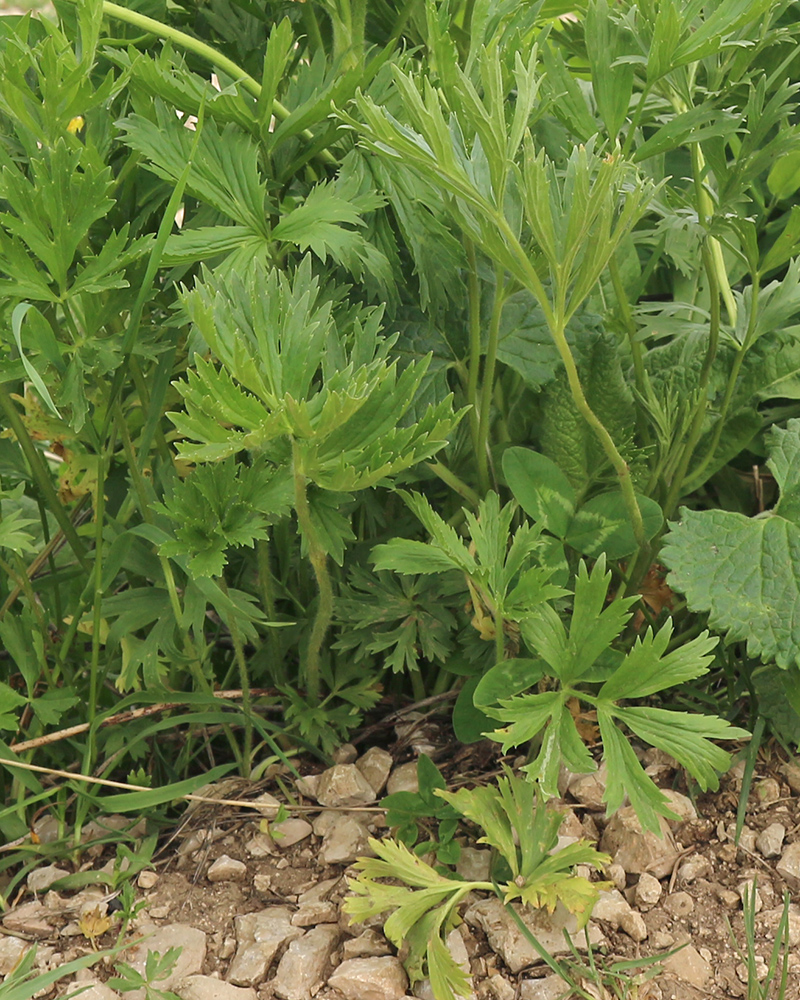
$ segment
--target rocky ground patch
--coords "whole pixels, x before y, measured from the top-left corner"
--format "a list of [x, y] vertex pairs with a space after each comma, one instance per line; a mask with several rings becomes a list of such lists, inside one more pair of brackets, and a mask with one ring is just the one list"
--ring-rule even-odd
[[[144, 940], [127, 948], [121, 959], [143, 972], [148, 952], [182, 949], [172, 973], [156, 984], [185, 1000], [367, 1000], [433, 999], [429, 982], [409, 983], [401, 958], [383, 935], [381, 918], [353, 927], [341, 909], [356, 858], [369, 853], [369, 837], [389, 835], [378, 801], [388, 790], [415, 789], [416, 763], [406, 740], [389, 751], [375, 747], [360, 755], [351, 747], [342, 748], [337, 765], [290, 786], [285, 773], [257, 786], [231, 780], [213, 788], [213, 797], [252, 800], [256, 810], [205, 804], [190, 810], [179, 828], [164, 843], [151, 870], [142, 871], [134, 882], [141, 907], [128, 936]], [[725, 777], [721, 791], [695, 800], [673, 788], [682, 781], [671, 760], [655, 750], [641, 754], [648, 771], [669, 794], [681, 821], [664, 822], [661, 838], [643, 831], [630, 807], [606, 819], [602, 810], [603, 770], [592, 776], [563, 775], [562, 798], [549, 806], [564, 812], [560, 846], [588, 837], [615, 859], [605, 875], [615, 887], [603, 892], [587, 931], [597, 965], [671, 952], [648, 982], [629, 977], [630, 996], [643, 1000], [746, 997], [747, 974], [740, 948], [744, 942], [742, 899], [756, 881], [756, 952], [758, 973], [765, 976], [786, 890], [789, 894], [790, 999], [800, 997], [800, 893], [800, 769], [774, 755], [760, 763], [748, 802], [747, 820], [738, 845], [733, 840], [743, 765]], [[69, 869], [55, 866], [32, 870], [17, 905], [2, 917], [0, 974], [7, 975], [35, 942], [39, 969], [50, 969], [114, 941], [114, 930], [102, 922], [110, 902], [98, 887], [65, 894], [49, 887]], [[447, 940], [453, 956], [470, 973], [475, 1000], [553, 1000], [564, 995], [564, 985], [534, 952], [498, 899], [473, 897], [463, 910], [464, 922]], [[569, 953], [563, 930], [575, 932], [574, 921], [558, 909], [553, 913], [518, 911], [540, 941], [554, 956]], [[103, 983], [114, 971], [99, 964], [40, 996], [69, 997], [81, 987], [83, 1000], [117, 1000], [119, 994]], [[457, 869], [467, 877], [487, 877], [489, 852], [465, 840]], [[438, 761], [450, 784], [479, 780], [463, 756], [457, 761]], [[474, 759], [485, 773], [497, 765], [495, 745], [476, 745]], [[287, 789], [296, 800], [285, 820], [277, 814]], [[587, 949], [583, 935], [573, 934], [577, 949]], [[98, 867], [104, 858], [89, 858], [85, 866]], [[38, 835], [48, 837], [46, 819]]]

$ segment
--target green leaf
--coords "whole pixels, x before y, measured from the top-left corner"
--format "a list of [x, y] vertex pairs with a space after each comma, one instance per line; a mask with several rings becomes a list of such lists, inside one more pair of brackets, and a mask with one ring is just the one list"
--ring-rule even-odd
[[16, 709], [28, 704], [28, 698], [17, 693], [7, 684], [0, 681], [0, 728], [7, 731], [16, 732], [19, 727], [19, 720], [16, 714]]
[[230, 773], [234, 765], [229, 764], [218, 766], [202, 774], [161, 787], [103, 797], [97, 801], [103, 811], [111, 813], [116, 812], [146, 811], [164, 803], [171, 802], [195, 792], [202, 787], [215, 781]]
[[645, 772], [633, 749], [629, 740], [617, 727], [609, 710], [601, 704], [596, 712], [603, 742], [604, 758], [607, 765], [607, 783], [604, 798], [609, 816], [621, 807], [626, 794], [643, 828], [661, 835], [659, 815], [677, 819], [669, 806], [669, 801]]
[[473, 702], [479, 708], [489, 708], [499, 705], [503, 700], [535, 686], [545, 674], [546, 665], [541, 659], [506, 659], [494, 666], [481, 677], [473, 693]]
[[696, 780], [703, 791], [720, 788], [718, 773], [726, 771], [730, 764], [730, 755], [710, 740], [749, 738], [749, 733], [716, 717], [645, 707], [616, 708], [612, 713], [642, 739], [664, 751], [682, 764]]
[[28, 313], [32, 310], [42, 318], [40, 313], [29, 302], [22, 302], [14, 307], [11, 317], [12, 332], [22, 362], [29, 379], [33, 384], [40, 398], [55, 416], [61, 419], [61, 415], [55, 405], [46, 386], [41, 377], [28, 359], [22, 344], [21, 335], [22, 323]]
[[590, 574], [581, 560], [576, 581], [574, 603], [565, 658], [557, 675], [566, 684], [580, 679], [600, 655], [618, 636], [631, 616], [631, 607], [638, 601], [638, 597], [616, 598], [606, 606], [606, 597], [612, 574], [605, 569], [605, 558], [601, 555]]
[[616, 139], [626, 118], [632, 94], [634, 75], [634, 66], [626, 62], [617, 63], [617, 59], [626, 53], [632, 41], [619, 22], [614, 21], [610, 14], [607, 0], [596, 0], [588, 5], [584, 35], [592, 73], [592, 87], [598, 109], [606, 127], [607, 133], [612, 142]]
[[[627, 510], [619, 490], [594, 497], [581, 507], [571, 520], [564, 537], [566, 544], [586, 555], [595, 557], [603, 552], [610, 561], [624, 558], [636, 551], [637, 545]], [[663, 514], [660, 505], [646, 496], [636, 495], [643, 518], [645, 537], [649, 540], [657, 534], [663, 523]]]
[[[767, 184], [771, 193], [780, 200], [791, 198], [800, 187], [800, 150], [786, 154], [774, 163], [767, 177]], [[792, 209], [792, 219], [798, 210], [795, 205]], [[766, 259], [763, 266], [767, 269]], [[777, 263], [770, 266], [779, 266]]]
[[491, 732], [495, 727], [495, 722], [474, 702], [474, 692], [482, 678], [476, 676], [467, 679], [460, 691], [454, 706], [451, 720], [455, 736], [462, 744], [470, 744], [482, 740], [487, 732]]
[[680, 685], [706, 673], [713, 659], [713, 651], [719, 639], [709, 636], [707, 630], [694, 639], [681, 645], [670, 653], [665, 652], [672, 634], [672, 625], [669, 621], [654, 635], [650, 628], [640, 637], [612, 676], [597, 693], [599, 698], [612, 701], [647, 697], [668, 687]]
[[776, 509], [751, 519], [730, 511], [681, 511], [680, 521], [672, 526], [661, 555], [671, 572], [668, 578], [671, 588], [685, 594], [691, 610], [709, 613], [709, 622], [715, 628], [728, 633], [729, 639], [746, 641], [749, 655], [775, 660], [780, 667], [800, 663], [800, 531], [797, 520], [800, 509], [800, 420], [789, 420], [785, 429], [773, 428], [769, 436], [770, 453], [774, 456], [770, 464], [782, 493]]
[[[211, 118], [205, 120], [186, 186], [188, 191], [223, 214], [264, 239], [269, 239], [268, 214], [275, 209], [267, 199], [266, 187], [258, 168], [259, 148], [252, 138], [233, 125], [228, 125], [220, 132]], [[159, 99], [154, 102], [155, 121], [134, 113], [118, 123], [122, 131], [122, 141], [143, 156], [143, 166], [172, 184], [177, 181], [189, 160], [196, 135]]]
[[[793, 205], [790, 211], [788, 219], [783, 229], [764, 257], [761, 263], [761, 270], [765, 273], [783, 266], [789, 259], [797, 255], [800, 248], [800, 206]], [[800, 152], [797, 153], [797, 183], [795, 190], [800, 187]], [[790, 157], [788, 156], [781, 158], [781, 163]]]
[[503, 453], [503, 472], [514, 497], [527, 514], [559, 538], [565, 538], [575, 510], [575, 493], [568, 479], [552, 460], [534, 451], [518, 447], [511, 447]]

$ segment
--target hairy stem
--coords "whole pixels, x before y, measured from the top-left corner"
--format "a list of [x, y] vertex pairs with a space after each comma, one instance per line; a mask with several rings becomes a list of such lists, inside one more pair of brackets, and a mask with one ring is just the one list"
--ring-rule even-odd
[[489, 442], [490, 420], [492, 405], [499, 338], [500, 323], [505, 302], [504, 268], [498, 264], [495, 273], [495, 294], [488, 335], [487, 349], [482, 379], [481, 389], [477, 453], [479, 481], [483, 494], [489, 491]]
[[297, 441], [293, 437], [292, 443], [295, 510], [299, 526], [308, 547], [308, 553], [318, 587], [318, 604], [308, 643], [305, 668], [307, 694], [312, 704], [320, 698], [320, 662], [322, 646], [333, 615], [333, 587], [327, 565], [327, 554], [321, 543], [312, 519], [307, 494], [307, 480], [303, 469]]
[[[470, 406], [469, 419], [473, 449], [477, 455], [479, 448], [479, 420], [478, 391], [480, 372], [481, 350], [480, 303], [480, 289], [475, 248], [471, 240], [464, 240], [468, 263], [468, 296], [469, 310], [468, 314], [469, 346], [468, 380], [467, 385], [467, 401]], [[479, 484], [483, 494], [488, 490], [488, 482]]]

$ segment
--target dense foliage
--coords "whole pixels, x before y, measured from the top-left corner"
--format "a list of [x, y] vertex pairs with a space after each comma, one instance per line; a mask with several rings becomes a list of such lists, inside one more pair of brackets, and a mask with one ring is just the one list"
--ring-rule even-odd
[[[715, 787], [730, 758], [718, 741], [741, 736], [760, 711], [786, 741], [800, 738], [799, 544], [800, 400], [800, 144], [796, 5], [789, 0], [521, 2], [502, 0], [324, 0], [302, 3], [57, 0], [55, 18], [0, 18], [0, 533], [0, 757], [162, 788], [119, 796], [53, 783], [9, 765], [0, 828], [6, 839], [24, 838], [37, 810], [50, 807], [75, 838], [93, 809], [154, 809], [229, 766], [254, 776], [291, 745], [329, 753], [385, 695], [459, 692], [453, 715], [457, 737], [531, 746], [527, 772], [546, 796], [555, 792], [558, 768], [595, 769], [585, 738], [590, 726], [609, 764], [608, 808], [628, 797], [651, 828], [667, 805], [640, 765], [631, 739], [669, 751], [702, 789]], [[11, 889], [27, 871], [15, 854], [4, 855]], [[28, 844], [28, 864], [54, 848]]]

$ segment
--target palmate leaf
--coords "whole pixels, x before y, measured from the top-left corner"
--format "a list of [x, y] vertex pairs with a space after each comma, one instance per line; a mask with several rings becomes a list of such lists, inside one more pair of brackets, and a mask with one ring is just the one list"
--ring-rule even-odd
[[350, 651], [357, 661], [376, 654], [392, 672], [419, 669], [420, 656], [431, 662], [445, 663], [453, 650], [451, 635], [457, 622], [450, 605], [453, 599], [448, 587], [440, 587], [438, 580], [385, 573], [371, 574], [358, 567], [352, 567], [346, 588], [341, 588], [336, 603], [337, 618], [342, 627], [334, 648]]
[[230, 459], [213, 465], [200, 466], [186, 479], [175, 483], [165, 496], [163, 504], [156, 504], [155, 508], [169, 517], [174, 525], [175, 539], [159, 546], [162, 556], [189, 556], [188, 568], [191, 576], [221, 576], [227, 561], [227, 549], [244, 545], [252, 548], [256, 540], [267, 538], [266, 525], [289, 512], [292, 495], [292, 485], [287, 476], [274, 473], [262, 466], [235, 465]]
[[[267, 199], [266, 186], [258, 170], [259, 147], [251, 137], [232, 125], [226, 125], [220, 133], [212, 119], [207, 119], [204, 124], [187, 183], [187, 190], [251, 232], [269, 238], [268, 215], [276, 209]], [[143, 165], [158, 176], [173, 183], [177, 181], [189, 161], [195, 135], [162, 100], [156, 99], [153, 106], [154, 121], [134, 113], [118, 123], [122, 131], [122, 141], [143, 156]]]
[[[490, 736], [503, 745], [503, 752], [541, 736], [541, 744], [534, 760], [524, 768], [548, 796], [558, 795], [557, 778], [562, 763], [579, 774], [595, 770], [595, 764], [580, 735], [570, 709], [573, 699], [590, 704], [596, 710], [610, 775], [605, 798], [610, 812], [619, 807], [627, 793], [644, 827], [658, 829], [658, 813], [670, 815], [666, 800], [642, 767], [617, 723], [625, 724], [642, 739], [665, 750], [681, 762], [703, 787], [718, 787], [717, 772], [727, 769], [730, 755], [709, 740], [746, 738], [747, 733], [714, 716], [692, 716], [660, 709], [619, 707], [618, 700], [644, 697], [706, 673], [716, 641], [705, 633], [668, 653], [673, 628], [669, 623], [655, 634], [648, 631], [624, 657], [621, 653], [609, 663], [603, 662], [629, 618], [632, 598], [616, 599], [605, 605], [610, 577], [601, 558], [589, 574], [583, 564], [579, 567], [571, 622], [568, 632], [551, 606], [544, 605], [522, 623], [521, 631], [527, 645], [542, 657], [561, 684], [558, 690], [521, 694], [503, 699], [492, 693], [492, 704], [480, 703], [488, 715], [506, 724]], [[596, 695], [586, 688], [603, 682]]]
[[311, 190], [301, 204], [284, 215], [272, 232], [272, 239], [294, 244], [302, 251], [309, 249], [324, 262], [330, 257], [347, 267], [357, 277], [361, 277], [367, 268], [384, 282], [391, 282], [391, 273], [387, 259], [353, 227], [364, 227], [363, 214], [383, 206], [384, 200], [376, 194], [355, 195], [346, 199], [336, 192], [336, 181], [319, 183]]
[[681, 763], [695, 779], [704, 791], [710, 789], [717, 790], [719, 786], [718, 772], [724, 772], [730, 764], [730, 755], [709, 740], [714, 739], [748, 739], [750, 734], [745, 730], [732, 726], [721, 718], [645, 707], [615, 708], [613, 714], [646, 742], [663, 750]]
[[[584, 864], [600, 867], [611, 860], [583, 841], [553, 854], [563, 816], [556, 811], [546, 810], [534, 784], [508, 772], [497, 784], [453, 793], [437, 788], [434, 794], [451, 805], [454, 810], [484, 828], [486, 835], [479, 840], [498, 849], [514, 875], [503, 887], [489, 882], [467, 882], [439, 874], [397, 840], [370, 841], [378, 857], [355, 862], [361, 874], [348, 884], [354, 895], [344, 903], [345, 912], [358, 922], [392, 909], [383, 931], [394, 944], [408, 946], [407, 968], [413, 981], [428, 972], [436, 1000], [454, 1000], [454, 994], [465, 995], [468, 981], [455, 964], [444, 943], [447, 933], [458, 921], [457, 906], [471, 890], [494, 890], [506, 903], [518, 897], [532, 906], [553, 909], [560, 902], [577, 917], [581, 927], [586, 923], [598, 893], [605, 885], [572, 875], [573, 865]], [[401, 885], [389, 884], [380, 879], [400, 880]]]

